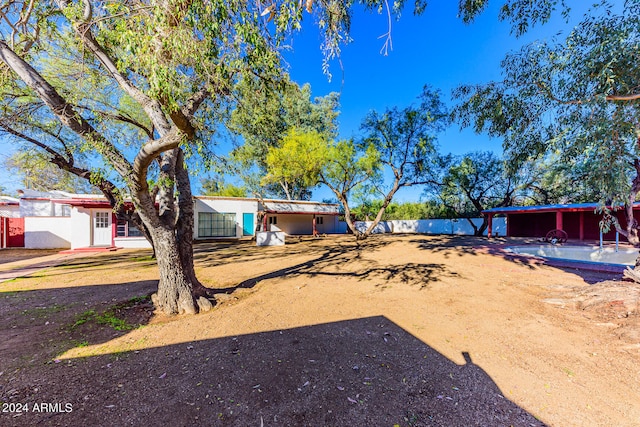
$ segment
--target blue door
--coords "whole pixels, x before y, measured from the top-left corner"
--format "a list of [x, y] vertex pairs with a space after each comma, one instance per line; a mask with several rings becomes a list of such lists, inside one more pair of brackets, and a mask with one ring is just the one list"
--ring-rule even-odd
[[246, 236], [250, 236], [254, 234], [254, 214], [252, 213], [243, 213], [243, 235]]

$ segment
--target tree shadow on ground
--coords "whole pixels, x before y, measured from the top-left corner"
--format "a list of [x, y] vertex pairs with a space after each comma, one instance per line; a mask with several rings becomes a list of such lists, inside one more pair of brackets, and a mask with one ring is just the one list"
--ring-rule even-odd
[[615, 280], [621, 277], [624, 267], [609, 265], [595, 266], [579, 261], [554, 260], [517, 254], [506, 251], [505, 248], [509, 246], [533, 243], [537, 244], [541, 243], [536, 239], [521, 239], [510, 241], [504, 238], [488, 239], [482, 237], [462, 236], [431, 236], [427, 238], [411, 240], [419, 249], [436, 253], [442, 253], [446, 259], [455, 256], [486, 254], [500, 257], [513, 263], [533, 270], [548, 267], [557, 269], [562, 271], [580, 276], [587, 284], [593, 284], [608, 280]]
[[84, 268], [89, 269], [108, 269], [114, 265], [156, 265], [156, 260], [152, 258], [152, 251], [149, 249], [140, 249], [136, 250], [127, 250], [120, 252], [97, 253], [86, 257], [75, 258], [61, 262], [57, 267], [61, 269], [73, 269], [75, 270]]
[[34, 249], [12, 248], [0, 248], [0, 265], [4, 264], [33, 259], [52, 255], [56, 255], [59, 251], [58, 249]]
[[[0, 316], [4, 325], [0, 330], [0, 372], [23, 367], [27, 364], [36, 364], [49, 363], [58, 355], [73, 347], [102, 343], [124, 334], [133, 328], [147, 324], [152, 316], [153, 309], [149, 295], [157, 289], [157, 281], [150, 280], [115, 284], [104, 285], [100, 284], [60, 288], [8, 291], [0, 292]], [[27, 356], [22, 352], [27, 348], [31, 351]]]
[[333, 236], [325, 238], [300, 237], [287, 237], [285, 246], [256, 246], [255, 241], [246, 240], [231, 242], [199, 242], [194, 245], [194, 260], [202, 266], [219, 265], [260, 260], [271, 260], [275, 257], [283, 257], [301, 255], [318, 255], [339, 253], [351, 253], [357, 256], [364, 250], [371, 251], [382, 248], [391, 243], [388, 239], [373, 238], [358, 242], [351, 236]]
[[[265, 280], [283, 277], [296, 277], [301, 276], [316, 277], [320, 276], [333, 277], [351, 277], [360, 281], [367, 280], [397, 281], [404, 284], [420, 286], [420, 289], [425, 289], [431, 283], [443, 276], [456, 276], [457, 273], [449, 271], [445, 265], [430, 263], [409, 263], [398, 265], [389, 265], [379, 266], [379, 263], [371, 259], [365, 259], [362, 253], [368, 253], [392, 243], [389, 239], [379, 238], [357, 243], [318, 247], [311, 251], [304, 251], [304, 254], [314, 254], [315, 258], [298, 264], [281, 268], [270, 272], [246, 279], [231, 287], [215, 289], [221, 293], [230, 293], [237, 289], [253, 288], [257, 283]], [[350, 269], [349, 264], [357, 262], [359, 266], [357, 270]]]
[[47, 365], [20, 372], [13, 381], [23, 384], [20, 388], [9, 386], [0, 398], [6, 402], [61, 402], [71, 404], [73, 411], [55, 414], [25, 413], [17, 418], [6, 418], [6, 425], [161, 425], [170, 420], [171, 425], [198, 426], [437, 426], [544, 426], [542, 422], [507, 398], [486, 372], [472, 361], [470, 353], [462, 353], [466, 363], [459, 366], [383, 316], [377, 316], [290, 329], [162, 346], [124, 353], [65, 360], [59, 365]]
[[503, 239], [497, 239], [489, 240], [483, 237], [465, 236], [442, 236], [431, 236], [424, 238], [414, 239], [409, 242], [416, 244], [419, 249], [442, 254], [446, 260], [454, 256], [461, 257], [467, 255], [477, 256], [479, 254], [487, 254], [500, 256], [521, 265], [531, 268], [535, 268], [542, 264], [538, 259], [530, 257], [509, 253], [503, 250], [507, 242]]

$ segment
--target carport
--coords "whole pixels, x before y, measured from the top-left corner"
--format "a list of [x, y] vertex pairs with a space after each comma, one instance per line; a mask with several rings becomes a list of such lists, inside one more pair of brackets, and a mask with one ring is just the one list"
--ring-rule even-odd
[[[600, 225], [603, 215], [600, 211], [602, 205], [595, 203], [582, 203], [578, 204], [562, 204], [527, 206], [498, 207], [481, 212], [488, 217], [488, 237], [492, 237], [492, 225], [493, 217], [497, 215], [506, 215], [506, 232], [508, 237], [545, 237], [550, 230], [564, 230], [570, 239], [587, 240], [600, 239]], [[626, 219], [621, 206], [614, 211], [622, 227], [626, 227]], [[615, 240], [615, 230], [611, 230], [603, 235], [603, 240]], [[640, 203], [635, 203], [634, 208], [634, 217], [640, 221]]]

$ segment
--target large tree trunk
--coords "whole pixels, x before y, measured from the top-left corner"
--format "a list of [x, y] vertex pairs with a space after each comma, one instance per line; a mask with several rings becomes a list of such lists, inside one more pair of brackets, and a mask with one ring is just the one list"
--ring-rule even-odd
[[[638, 233], [639, 224], [634, 215], [634, 206], [638, 192], [640, 192], [640, 159], [635, 159], [633, 164], [636, 174], [632, 181], [627, 198], [624, 209], [626, 223], [626, 227], [623, 229], [620, 224], [615, 213], [608, 214], [608, 218], [604, 217], [607, 219], [613, 224], [617, 232], [627, 238], [628, 242], [635, 247], [640, 247], [640, 237]], [[636, 264], [636, 266], [640, 265], [640, 257]]]
[[[182, 152], [176, 147], [195, 136], [195, 131], [188, 120], [209, 94], [206, 90], [198, 91], [190, 100], [184, 110], [174, 111], [170, 114], [174, 127], [165, 116], [159, 101], [150, 98], [137, 88], [121, 74], [114, 62], [94, 39], [87, 21], [74, 26], [84, 45], [92, 51], [122, 88], [139, 103], [151, 120], [160, 137], [146, 142], [138, 152], [133, 163], [129, 162], [121, 151], [76, 111], [38, 71], [19, 56], [4, 41], [0, 39], [0, 60], [15, 72], [24, 83], [34, 91], [68, 129], [88, 141], [97, 152], [102, 155], [121, 177], [129, 188], [135, 208], [145, 229], [149, 233], [156, 253], [160, 276], [158, 291], [153, 298], [156, 308], [168, 314], [193, 313], [211, 308], [211, 303], [201, 295], [209, 295], [208, 290], [198, 282], [194, 272], [192, 243], [193, 229], [193, 207], [188, 174], [184, 168]], [[160, 162], [159, 211], [155, 207], [155, 191], [150, 193], [147, 181], [148, 166], [158, 158]], [[60, 0], [61, 9], [67, 6], [67, 1]], [[176, 207], [175, 193], [178, 189], [178, 202]], [[90, 10], [90, 3], [85, 1], [85, 5]]]
[[[192, 229], [193, 219], [189, 221], [182, 218], [173, 226], [169, 225], [151, 228], [151, 233], [156, 251], [156, 256], [159, 272], [158, 292], [151, 297], [156, 309], [170, 315], [175, 314], [192, 314], [211, 309], [212, 305], [208, 298], [212, 297], [211, 291], [200, 283], [195, 274], [192, 241], [192, 233], [187, 230]], [[185, 218], [189, 215], [193, 218], [193, 208], [191, 212], [185, 213]]]
[[469, 223], [470, 224], [474, 231], [474, 236], [477, 237], [482, 237], [484, 233], [484, 232], [488, 227], [488, 217], [484, 216], [486, 217], [483, 217], [483, 222], [480, 226], [480, 227], [476, 226], [472, 218], [465, 218]]
[[356, 238], [356, 240], [362, 240], [367, 237], [355, 227], [355, 224], [352, 218], [352, 214], [348, 205], [348, 201], [346, 196], [340, 195], [338, 197], [342, 203], [345, 210], [345, 221], [349, 229]]
[[170, 229], [153, 229], [152, 236], [156, 250], [156, 254], [160, 277], [158, 287], [158, 291], [152, 298], [157, 309], [167, 314], [193, 314], [198, 312], [197, 306], [197, 301], [193, 293], [194, 287], [189, 272], [185, 271], [178, 247], [177, 237], [174, 230]]
[[[160, 277], [158, 292], [154, 297], [153, 301], [157, 309], [168, 314], [191, 314], [209, 310], [212, 306], [207, 297], [212, 297], [211, 291], [200, 283], [195, 274], [193, 251], [194, 208], [188, 173], [184, 166], [184, 156], [181, 149], [175, 149], [165, 154], [163, 161], [164, 173], [174, 177], [177, 191], [177, 210], [175, 205], [173, 185], [169, 185], [161, 192], [159, 225], [155, 227], [149, 227], [155, 247]], [[153, 212], [144, 212], [145, 216], [153, 218]]]
[[393, 197], [400, 187], [399, 179], [403, 176], [399, 175], [401, 176], [395, 178], [393, 186], [386, 196], [374, 220], [370, 226], [366, 229], [364, 233], [357, 237], [358, 240], [365, 239], [372, 233], [376, 226], [380, 223], [385, 212], [387, 208], [391, 202]]

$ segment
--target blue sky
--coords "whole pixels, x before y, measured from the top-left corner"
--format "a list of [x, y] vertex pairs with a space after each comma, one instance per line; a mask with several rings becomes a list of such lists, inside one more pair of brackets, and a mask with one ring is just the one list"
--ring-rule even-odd
[[[345, 138], [357, 135], [361, 120], [371, 109], [381, 111], [388, 107], [405, 107], [415, 102], [425, 83], [441, 90], [445, 102], [451, 106], [451, 90], [462, 84], [487, 82], [500, 79], [500, 62], [509, 51], [519, 50], [523, 45], [539, 39], [548, 39], [562, 31], [565, 35], [584, 13], [588, 5], [575, 1], [571, 22], [567, 24], [559, 15], [546, 25], [535, 27], [523, 37], [511, 36], [509, 24], [498, 20], [498, 2], [490, 2], [490, 6], [473, 24], [465, 25], [457, 16], [457, 2], [451, 1], [430, 2], [423, 15], [415, 17], [408, 11], [392, 23], [393, 50], [386, 56], [379, 54], [384, 41], [378, 38], [387, 32], [387, 15], [359, 10], [353, 18], [352, 33], [353, 42], [343, 48], [341, 57], [342, 69], [337, 61], [332, 62], [332, 82], [322, 72], [322, 55], [319, 49], [320, 39], [317, 30], [307, 23], [302, 33], [292, 41], [293, 51], [286, 55], [293, 80], [301, 84], [307, 82], [311, 84], [314, 96], [321, 96], [335, 90], [341, 94], [340, 136]], [[461, 129], [455, 124], [438, 136], [440, 151], [446, 153], [463, 154], [470, 151], [487, 150], [502, 153], [502, 141]], [[399, 191], [395, 201], [417, 201], [423, 191], [419, 187]], [[314, 199], [331, 198], [331, 193], [322, 187], [314, 192]]]
[[[466, 26], [457, 16], [457, 1], [432, 1], [422, 16], [414, 17], [408, 9], [400, 19], [392, 22], [393, 50], [385, 57], [380, 52], [384, 41], [378, 38], [388, 31], [386, 13], [380, 14], [358, 10], [353, 18], [351, 35], [353, 42], [343, 47], [341, 58], [342, 66], [336, 60], [331, 63], [332, 80], [322, 73], [322, 56], [319, 48], [321, 40], [317, 29], [309, 19], [304, 22], [304, 29], [291, 40], [292, 50], [285, 55], [292, 78], [299, 83], [311, 83], [314, 96], [322, 96], [333, 91], [341, 93], [340, 136], [346, 138], [357, 135], [360, 122], [367, 112], [373, 109], [381, 111], [388, 107], [405, 107], [414, 102], [425, 84], [441, 90], [445, 101], [451, 106], [450, 94], [453, 88], [464, 83], [481, 83], [500, 78], [500, 63], [506, 53], [534, 40], [548, 38], [563, 30], [565, 35], [583, 14], [587, 7], [578, 0], [570, 0], [575, 9], [572, 14], [572, 23], [566, 25], [558, 15], [551, 23], [535, 28], [519, 40], [510, 34], [510, 25], [497, 20], [499, 2], [492, 1], [489, 8], [472, 24]], [[461, 131], [455, 125], [439, 135], [440, 152], [459, 154], [477, 150], [491, 150], [501, 153], [501, 141], [466, 130]], [[15, 178], [0, 168], [0, 185], [13, 192], [21, 186]], [[422, 191], [417, 187], [397, 193], [397, 201], [417, 201]], [[321, 200], [333, 196], [328, 190], [320, 188], [314, 192], [314, 199]], [[9, 153], [5, 143], [0, 145], [0, 160]], [[193, 177], [194, 194], [199, 194], [199, 178]]]

